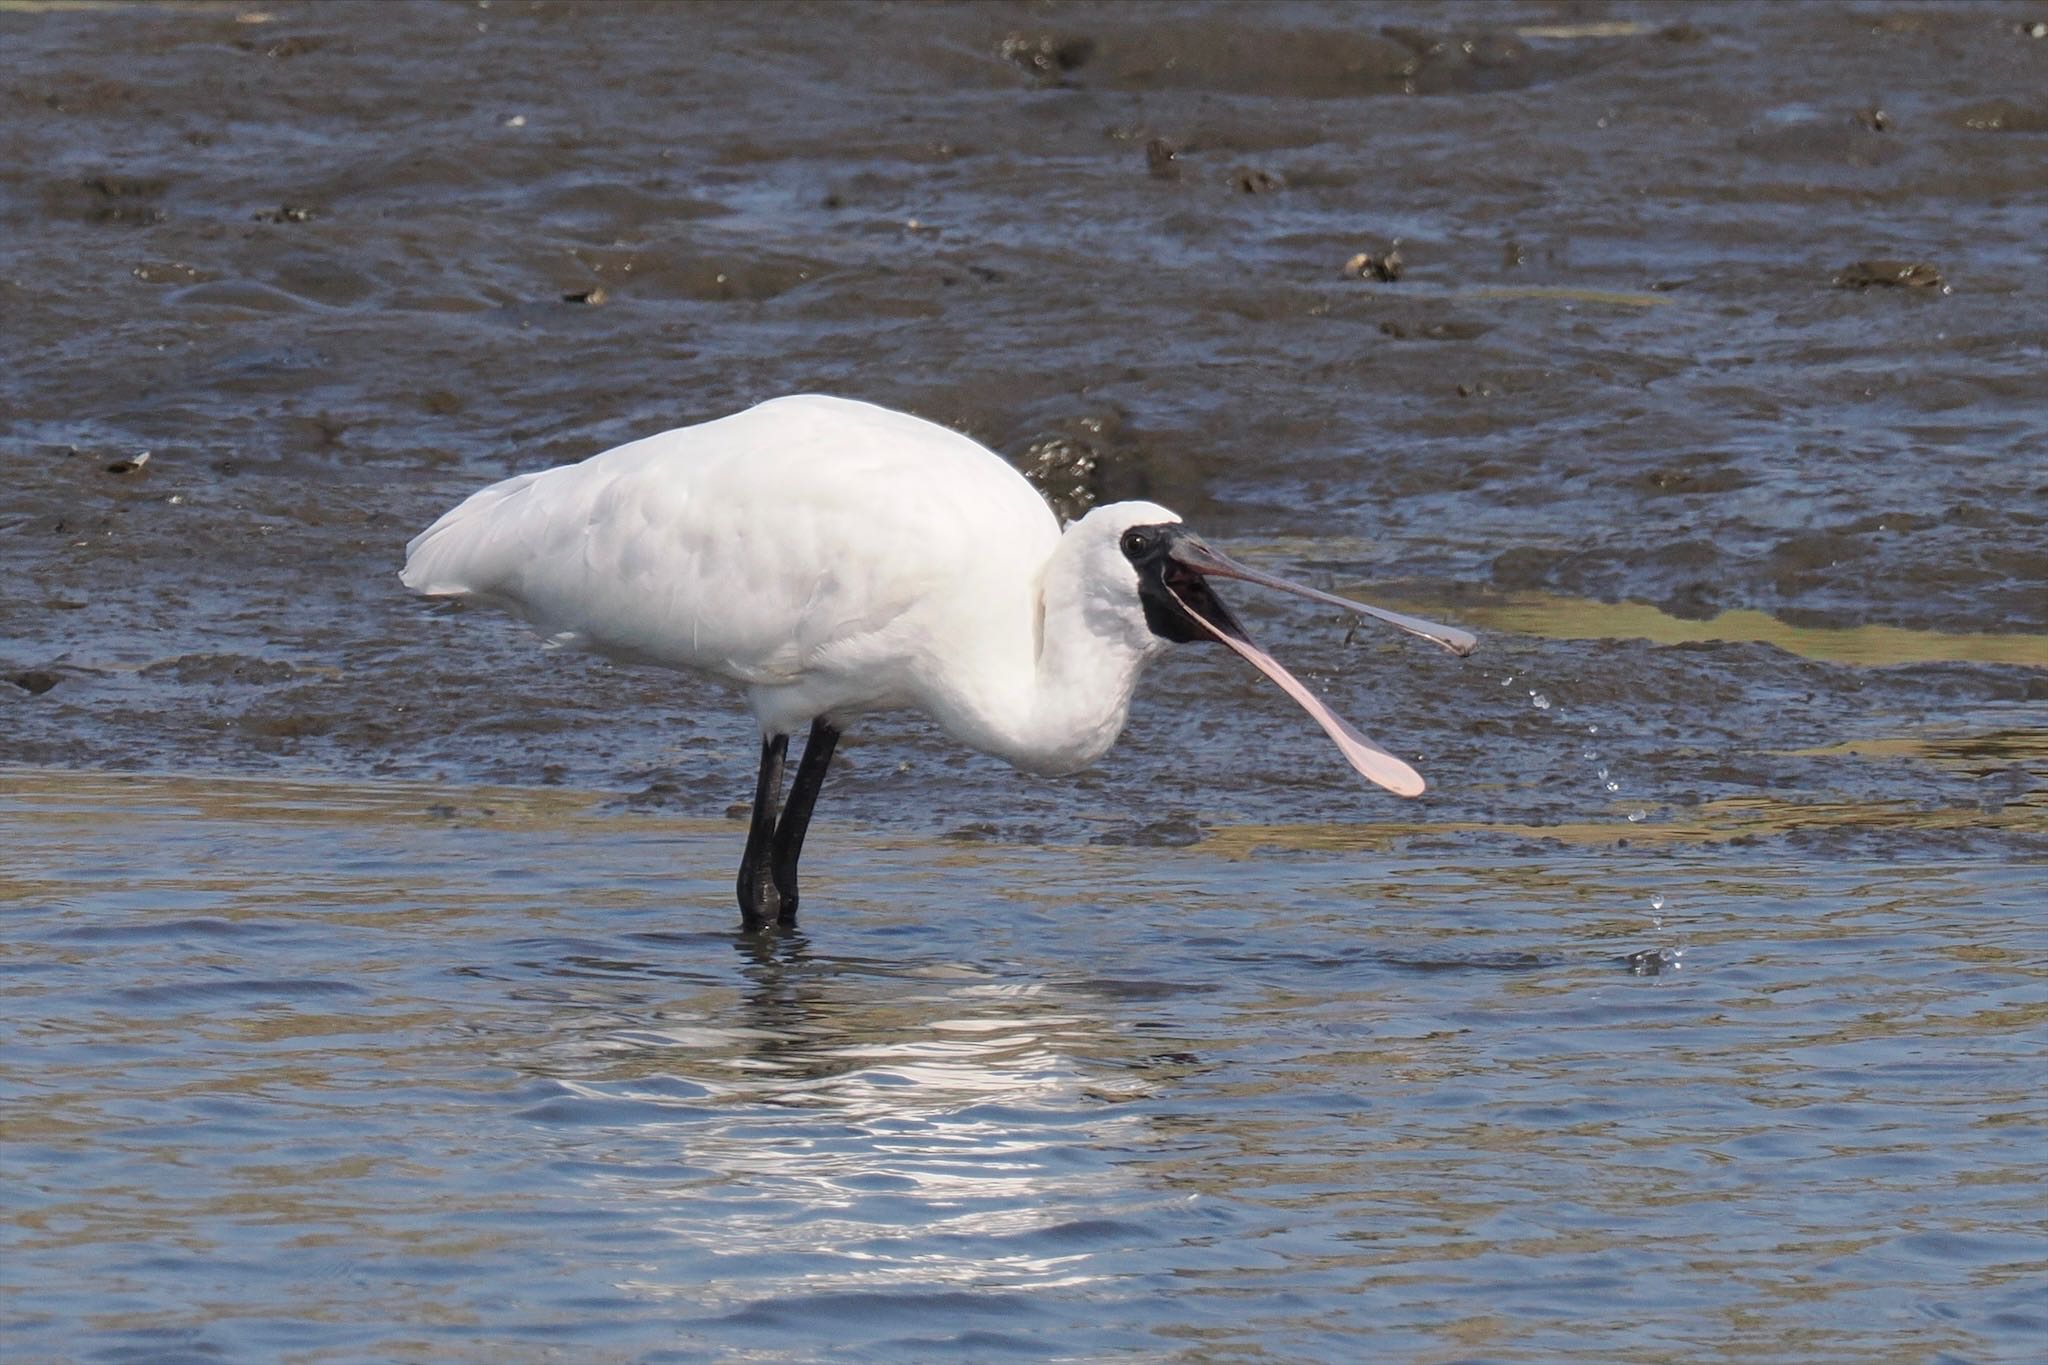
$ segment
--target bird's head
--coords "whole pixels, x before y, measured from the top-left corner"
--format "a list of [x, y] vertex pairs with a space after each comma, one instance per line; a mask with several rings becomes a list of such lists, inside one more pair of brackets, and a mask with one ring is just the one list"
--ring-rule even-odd
[[1096, 608], [1115, 615], [1129, 633], [1146, 636], [1154, 650], [1166, 643], [1219, 642], [1240, 655], [1285, 690], [1330, 734], [1353, 767], [1370, 780], [1402, 795], [1420, 795], [1425, 785], [1413, 768], [1363, 737], [1253, 641], [1243, 625], [1213, 590], [1211, 579], [1228, 578], [1260, 584], [1390, 624], [1461, 656], [1470, 653], [1477, 641], [1470, 633], [1333, 595], [1240, 564], [1210, 547], [1167, 509], [1145, 501], [1098, 506], [1066, 532], [1077, 540], [1084, 577], [1096, 588]]

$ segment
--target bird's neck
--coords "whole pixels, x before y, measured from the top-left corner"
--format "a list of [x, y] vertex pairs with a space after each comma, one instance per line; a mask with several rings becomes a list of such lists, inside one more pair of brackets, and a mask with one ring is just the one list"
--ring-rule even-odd
[[1145, 627], [1142, 616], [1088, 593], [1077, 568], [1057, 551], [1047, 565], [1030, 608], [1028, 651], [1022, 647], [1002, 689], [972, 699], [960, 724], [948, 725], [958, 738], [1029, 772], [1060, 776], [1087, 768], [1114, 744], [1125, 724], [1131, 699], [1145, 665], [1168, 645]]

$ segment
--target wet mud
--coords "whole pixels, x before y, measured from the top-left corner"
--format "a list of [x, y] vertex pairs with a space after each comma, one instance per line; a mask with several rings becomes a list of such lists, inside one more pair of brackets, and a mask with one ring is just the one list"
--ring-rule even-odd
[[[2042, 723], [2048, 532], [2042, 90], [2048, 50], [2006, 7], [1259, 6], [960, 6], [854, 11], [729, 5], [0, 7], [7, 52], [0, 138], [1, 403], [0, 763], [585, 786], [635, 806], [717, 813], [746, 794], [752, 745], [733, 699], [707, 684], [540, 653], [514, 625], [413, 602], [394, 578], [405, 539], [475, 485], [795, 390], [827, 390], [900, 406], [971, 433], [1013, 457], [1069, 515], [1102, 498], [1156, 497], [1241, 554], [1448, 618], [1541, 599], [1577, 626], [1496, 630], [1465, 664], [1239, 593], [1240, 612], [1374, 735], [1423, 760], [1436, 817], [1522, 826], [1744, 798], [2039, 803], [2039, 756], [2016, 753], [1991, 776], [1913, 757], [1878, 766], [1827, 745], [2020, 732]], [[853, 737], [827, 816], [1058, 841], [1207, 828], [1220, 819], [1377, 819], [1387, 798], [1353, 789], [1313, 734], [1228, 660], [1185, 650], [1150, 679], [1128, 741], [1096, 775], [1047, 785], [951, 750], [911, 718], [878, 718]], [[1892, 629], [1899, 657], [1811, 657], [1768, 632], [1658, 643], [1603, 603], [1682, 623], [1761, 617], [1778, 632]], [[1610, 794], [1580, 754], [1588, 725], [1629, 782]], [[1978, 658], [1952, 640], [2018, 641]], [[2010, 844], [2022, 830], [1953, 833]]]

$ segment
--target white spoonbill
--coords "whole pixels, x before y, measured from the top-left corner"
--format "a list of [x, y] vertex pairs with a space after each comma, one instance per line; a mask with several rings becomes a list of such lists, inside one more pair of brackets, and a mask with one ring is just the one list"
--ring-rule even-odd
[[[762, 735], [758, 783], [736, 891], [746, 927], [795, 921], [798, 859], [819, 790], [843, 725], [863, 711], [921, 709], [950, 737], [1032, 773], [1063, 775], [1088, 767], [1118, 738], [1142, 668], [1172, 642], [1217, 640], [1245, 658], [1309, 711], [1361, 775], [1405, 797], [1424, 791], [1416, 770], [1362, 736], [1256, 645], [1206, 580], [1227, 577], [1267, 585], [1382, 620], [1462, 655], [1475, 644], [1469, 633], [1326, 594], [1235, 563], [1182, 527], [1178, 515], [1148, 501], [1100, 505], [1065, 529], [1027, 481], [998, 455], [950, 429], [858, 401], [811, 395], [780, 398], [729, 417], [635, 441], [574, 464], [509, 478], [478, 491], [409, 543], [402, 582], [422, 595], [483, 599], [512, 609], [549, 638], [622, 660], [704, 672], [742, 686]], [[810, 735], [786, 802], [782, 776], [789, 736], [806, 724]]]

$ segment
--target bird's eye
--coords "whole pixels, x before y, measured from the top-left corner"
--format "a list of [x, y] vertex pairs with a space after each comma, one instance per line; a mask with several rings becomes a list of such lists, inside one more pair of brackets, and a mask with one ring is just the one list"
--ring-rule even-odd
[[1127, 557], [1135, 559], [1152, 551], [1157, 543], [1156, 533], [1146, 528], [1134, 528], [1124, 533], [1120, 543], [1121, 550]]

